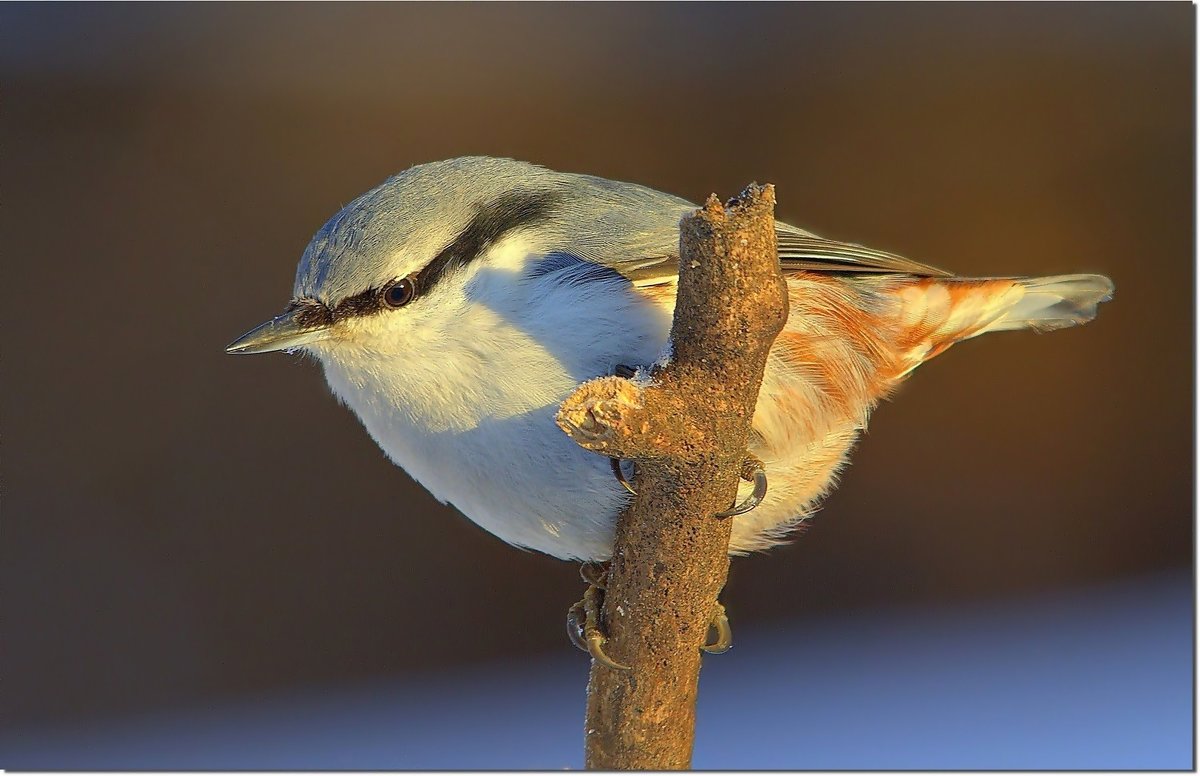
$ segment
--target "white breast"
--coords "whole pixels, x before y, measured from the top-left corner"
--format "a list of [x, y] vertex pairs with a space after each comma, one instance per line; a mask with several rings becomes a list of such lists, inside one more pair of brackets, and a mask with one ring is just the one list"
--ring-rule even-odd
[[[346, 341], [315, 349], [332, 390], [354, 412], [386, 454], [434, 495], [504, 541], [564, 558], [599, 559], [610, 555], [614, 522], [627, 497], [612, 476], [607, 458], [578, 448], [553, 422], [559, 403], [582, 381], [610, 373], [617, 363], [648, 364], [656, 359], [667, 336], [669, 319], [622, 284], [537, 285], [493, 264], [477, 269], [466, 286], [467, 297], [439, 299], [434, 313], [402, 319], [407, 310], [376, 316]], [[369, 329], [397, 325], [398, 321], [421, 329], [393, 333]], [[388, 348], [362, 342], [387, 337]]]

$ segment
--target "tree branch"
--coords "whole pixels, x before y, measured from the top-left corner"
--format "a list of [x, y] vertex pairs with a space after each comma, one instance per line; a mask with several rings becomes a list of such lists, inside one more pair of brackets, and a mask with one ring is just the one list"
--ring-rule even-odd
[[725, 207], [714, 197], [681, 222], [679, 286], [671, 334], [672, 358], [649, 382], [612, 377], [587, 382], [562, 404], [557, 419], [564, 431], [583, 447], [609, 456], [637, 460], [636, 497], [619, 519], [603, 615], [609, 639], [605, 652], [632, 670], [616, 671], [593, 661], [589, 685], [586, 732], [586, 763], [593, 769], [683, 769], [689, 767], [694, 738], [695, 704], [702, 646], [727, 572], [731, 521], [714, 517], [733, 504], [768, 351], [787, 319], [787, 287], [778, 263], [773, 215], [774, 187], [752, 185]]

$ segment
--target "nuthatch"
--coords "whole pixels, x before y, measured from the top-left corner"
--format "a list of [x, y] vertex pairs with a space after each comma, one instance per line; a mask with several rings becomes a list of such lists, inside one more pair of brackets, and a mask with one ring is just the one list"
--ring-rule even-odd
[[[604, 457], [581, 449], [554, 424], [557, 407], [581, 382], [612, 373], [618, 365], [647, 366], [664, 355], [675, 301], [680, 218], [695, 205], [650, 188], [495, 158], [471, 157], [415, 166], [346, 205], [317, 232], [299, 262], [291, 303], [282, 314], [229, 345], [229, 353], [303, 350], [319, 359], [332, 392], [354, 412], [387, 455], [433, 494], [506, 542], [566, 559], [603, 562], [612, 552], [615, 520], [629, 498]], [[913, 369], [957, 342], [987, 332], [1021, 329], [1050, 330], [1088, 322], [1114, 289], [1101, 275], [967, 279], [887, 252], [827, 239], [777, 222], [779, 256], [790, 288], [790, 315], [769, 356], [752, 426], [750, 455], [763, 463], [771, 487], [756, 508], [732, 518], [731, 553], [764, 549], [781, 542], [830, 489], [868, 415]]]

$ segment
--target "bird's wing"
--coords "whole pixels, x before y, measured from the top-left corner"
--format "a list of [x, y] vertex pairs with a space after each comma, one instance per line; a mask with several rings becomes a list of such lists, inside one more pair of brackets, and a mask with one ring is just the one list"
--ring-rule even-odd
[[[784, 271], [803, 271], [856, 274], [901, 274], [930, 277], [951, 277], [952, 273], [890, 253], [855, 244], [826, 239], [777, 221], [776, 232], [780, 262]], [[659, 250], [633, 258], [624, 257], [603, 262], [639, 286], [648, 286], [675, 282], [678, 270], [678, 256], [673, 252]]]
[[820, 272], [837, 272], [887, 274], [903, 274], [932, 277], [950, 277], [952, 273], [890, 253], [855, 244], [831, 240], [817, 236], [791, 226], [776, 222], [776, 233], [781, 264], [784, 270], [804, 270]]

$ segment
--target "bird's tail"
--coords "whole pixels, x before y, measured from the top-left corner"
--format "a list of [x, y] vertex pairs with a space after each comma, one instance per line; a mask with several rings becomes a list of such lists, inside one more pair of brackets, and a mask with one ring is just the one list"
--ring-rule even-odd
[[1099, 303], [1111, 299], [1114, 287], [1110, 279], [1100, 275], [1082, 274], [1031, 278], [976, 279], [958, 278], [927, 278], [905, 283], [896, 289], [900, 327], [898, 349], [900, 373], [905, 374], [957, 342], [988, 332], [1024, 329], [1048, 331], [1085, 323], [1095, 318]]
[[1114, 285], [1110, 279], [1102, 275], [1080, 274], [1021, 279], [1016, 281], [1024, 294], [1000, 317], [982, 331], [999, 331], [1030, 328], [1040, 331], [1048, 331], [1081, 324], [1092, 320], [1096, 316], [1099, 303], [1112, 299]]

